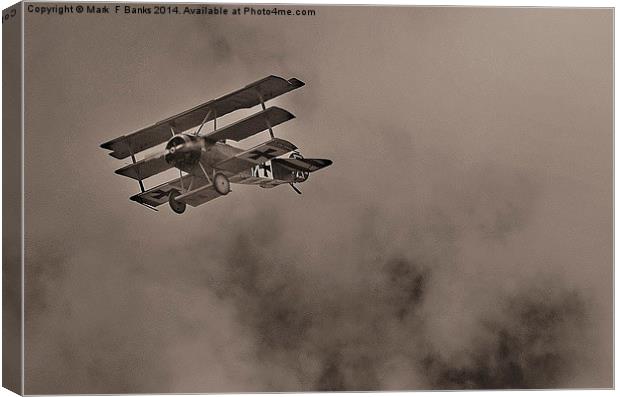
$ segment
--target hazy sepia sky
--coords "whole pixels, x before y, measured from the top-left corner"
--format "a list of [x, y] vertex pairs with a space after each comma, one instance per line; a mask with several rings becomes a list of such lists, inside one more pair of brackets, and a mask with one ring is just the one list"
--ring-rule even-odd
[[[304, 6], [318, 10], [314, 17], [26, 15], [26, 171], [26, 393], [84, 393], [600, 387], [612, 387], [612, 9], [348, 7]], [[298, 118], [274, 129], [277, 136], [294, 142], [306, 156], [331, 158], [334, 165], [309, 177], [299, 196], [286, 186], [269, 190], [235, 185], [231, 194], [178, 216], [163, 206], [157, 214], [127, 200], [139, 189], [136, 182], [112, 172], [126, 163], [110, 157], [98, 145], [271, 74], [302, 79], [307, 85], [270, 103], [291, 111]]]

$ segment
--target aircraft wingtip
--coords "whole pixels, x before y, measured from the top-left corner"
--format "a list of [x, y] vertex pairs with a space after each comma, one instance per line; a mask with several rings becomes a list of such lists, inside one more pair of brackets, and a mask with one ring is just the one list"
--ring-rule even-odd
[[302, 81], [296, 78], [292, 78], [289, 80], [289, 84], [293, 85], [295, 88], [299, 88], [305, 85], [306, 84]]

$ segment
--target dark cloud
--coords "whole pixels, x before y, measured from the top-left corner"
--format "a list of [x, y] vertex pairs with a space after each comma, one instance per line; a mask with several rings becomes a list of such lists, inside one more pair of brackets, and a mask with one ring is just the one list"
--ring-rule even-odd
[[[433, 280], [433, 268], [419, 258], [372, 256], [372, 269], [365, 268], [364, 277], [341, 289], [328, 289], [322, 295], [315, 292], [325, 281], [320, 273], [311, 278], [302, 276], [298, 269], [307, 264], [288, 250], [277, 212], [268, 210], [230, 238], [226, 255], [216, 276], [207, 283], [224, 301], [232, 301], [237, 310], [238, 321], [244, 326], [249, 326], [257, 347], [257, 358], [263, 364], [287, 369], [299, 386], [290, 390], [275, 381], [269, 383], [272, 391], [307, 390], [380, 390], [390, 387], [383, 381], [393, 349], [399, 349], [413, 377], [419, 379], [418, 388], [447, 389], [559, 388], [588, 355], [574, 346], [591, 343], [584, 334], [588, 312], [585, 302], [576, 290], [568, 290], [560, 283], [543, 283], [534, 281], [522, 285], [512, 294], [492, 295], [497, 309], [487, 312], [472, 308], [471, 315], [476, 316], [473, 336], [459, 345], [465, 356], [444, 358], [438, 353], [435, 338], [425, 327], [425, 319], [421, 311], [432, 312], [434, 308], [424, 308], [424, 299], [429, 287], [442, 280]], [[360, 261], [379, 246], [356, 245], [362, 247], [352, 260]], [[257, 224], [266, 225], [271, 232], [267, 238], [252, 232]], [[318, 370], [304, 365], [304, 357], [311, 357]], [[363, 269], [362, 263], [354, 263], [352, 268]], [[324, 263], [313, 263], [320, 269], [327, 268]], [[474, 287], [486, 288], [483, 284]]]
[[576, 291], [567, 291], [557, 285], [552, 287], [535, 285], [518, 292], [517, 296], [507, 296], [499, 302], [503, 314], [479, 319], [479, 334], [474, 342], [463, 346], [465, 356], [455, 361], [443, 359], [430, 352], [421, 362], [429, 377], [434, 388], [446, 389], [537, 389], [565, 387], [567, 380], [583, 359], [583, 351], [576, 350], [576, 346], [589, 342], [583, 335], [583, 331], [587, 324], [588, 313], [584, 301]]

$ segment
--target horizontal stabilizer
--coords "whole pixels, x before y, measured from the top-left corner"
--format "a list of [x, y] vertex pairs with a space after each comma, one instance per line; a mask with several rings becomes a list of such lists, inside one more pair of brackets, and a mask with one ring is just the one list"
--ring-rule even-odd
[[278, 107], [270, 107], [260, 112], [210, 133], [202, 135], [207, 139], [213, 141], [217, 141], [225, 139], [239, 141], [244, 139], [294, 118], [295, 116], [285, 110]]
[[302, 87], [304, 83], [295, 78], [287, 80], [277, 76], [268, 76], [241, 89], [205, 103], [166, 119], [128, 135], [119, 137], [102, 144], [101, 147], [111, 151], [110, 155], [118, 159], [122, 159], [162, 143], [169, 139], [172, 134], [171, 129], [179, 133], [201, 125], [203, 121], [207, 122], [225, 115], [238, 109], [251, 108], [261, 103], [261, 99], [265, 102], [292, 90]]
[[115, 173], [129, 177], [138, 180], [142, 180], [172, 168], [170, 164], [165, 161], [165, 152], [154, 157], [151, 157], [126, 166], [116, 170]]
[[311, 172], [317, 171], [330, 165], [333, 163], [331, 160], [325, 159], [301, 158], [280, 158], [272, 160], [272, 164], [280, 164], [294, 171]]

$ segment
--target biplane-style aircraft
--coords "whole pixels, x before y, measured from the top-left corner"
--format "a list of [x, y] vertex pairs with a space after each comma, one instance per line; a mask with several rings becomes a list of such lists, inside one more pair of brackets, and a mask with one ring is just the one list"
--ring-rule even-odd
[[[307, 181], [309, 174], [332, 164], [332, 160], [313, 158], [303, 158], [294, 144], [274, 136], [272, 128], [295, 117], [291, 113], [278, 107], [265, 108], [265, 102], [304, 85], [301, 81], [295, 78], [288, 80], [275, 76], [269, 76], [236, 91], [200, 105], [128, 135], [103, 143], [100, 147], [110, 150], [110, 155], [118, 159], [131, 157], [132, 163], [119, 169], [114, 172], [138, 180], [141, 192], [129, 198], [153, 210], [167, 201], [174, 212], [183, 213], [188, 205], [197, 206], [229, 193], [231, 183], [258, 185], [265, 189], [288, 183], [297, 193], [302, 194], [294, 184]], [[237, 110], [251, 108], [260, 104], [263, 109], [247, 118], [217, 129], [217, 118]], [[143, 180], [172, 168], [179, 169], [180, 177], [155, 187], [145, 190]], [[246, 150], [227, 144], [227, 140], [238, 142], [268, 129], [270, 140]], [[165, 143], [165, 148], [136, 162], [135, 154]], [[213, 131], [203, 131], [203, 126], [213, 120]]]

